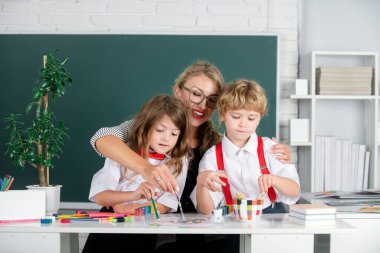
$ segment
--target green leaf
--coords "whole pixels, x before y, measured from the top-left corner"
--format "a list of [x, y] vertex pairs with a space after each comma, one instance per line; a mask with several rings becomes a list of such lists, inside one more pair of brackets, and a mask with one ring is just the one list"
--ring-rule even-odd
[[57, 88], [59, 96], [60, 96], [64, 95], [65, 91], [65, 87], [62, 85], [58, 83], [57, 86]]
[[35, 100], [39, 100], [41, 97], [41, 93], [39, 89], [34, 93], [33, 98]]
[[46, 159], [44, 162], [45, 166], [47, 167], [51, 167], [52, 165], [52, 164], [50, 159]]
[[38, 102], [32, 102], [27, 106], [26, 111], [27, 115], [31, 109], [33, 106], [33, 105], [37, 104], [38, 106]]
[[66, 62], [67, 62], [68, 58], [65, 59], [65, 60], [61, 62], [62, 67]]

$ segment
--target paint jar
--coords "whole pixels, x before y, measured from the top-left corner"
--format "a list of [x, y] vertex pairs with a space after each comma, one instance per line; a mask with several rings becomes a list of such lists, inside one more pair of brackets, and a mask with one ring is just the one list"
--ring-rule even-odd
[[261, 217], [263, 202], [263, 200], [251, 199], [234, 199], [234, 203], [233, 205], [235, 216], [238, 221], [253, 221], [257, 220]]
[[213, 222], [218, 223], [222, 223], [223, 221], [223, 213], [224, 209], [222, 208], [217, 208], [213, 210]]
[[134, 221], [147, 222], [151, 222], [152, 218], [151, 209], [149, 206], [144, 206], [142, 207], [136, 208], [134, 212]]

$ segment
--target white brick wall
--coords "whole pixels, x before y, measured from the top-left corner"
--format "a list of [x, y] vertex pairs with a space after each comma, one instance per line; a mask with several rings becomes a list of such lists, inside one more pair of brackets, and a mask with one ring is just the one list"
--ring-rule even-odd
[[[280, 141], [288, 141], [288, 119], [297, 118], [297, 104], [289, 99], [290, 84], [297, 77], [298, 65], [298, 0], [292, 0], [157, 0], [37, 0], [0, 0], [0, 33], [41, 33], [45, 34], [62, 33], [82, 34], [80, 33], [119, 34], [133, 32], [155, 32], [192, 33], [196, 32], [219, 33], [258, 33], [262, 32], [279, 34], [281, 43], [280, 62]], [[293, 160], [296, 161], [296, 155], [293, 151]]]

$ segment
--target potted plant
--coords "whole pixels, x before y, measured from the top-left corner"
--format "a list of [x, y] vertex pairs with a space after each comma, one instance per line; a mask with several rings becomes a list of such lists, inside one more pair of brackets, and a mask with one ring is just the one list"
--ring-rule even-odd
[[49, 96], [54, 103], [56, 98], [65, 95], [65, 86], [72, 83], [71, 76], [64, 68], [67, 58], [63, 61], [58, 60], [53, 53], [43, 56], [43, 68], [39, 71], [35, 86], [33, 90], [33, 100], [26, 108], [26, 114], [33, 108], [35, 109], [35, 116], [30, 126], [22, 130], [23, 123], [19, 121], [20, 114], [12, 114], [5, 119], [6, 127], [10, 132], [10, 139], [7, 145], [6, 153], [10, 158], [13, 164], [23, 169], [28, 165], [36, 169], [38, 173], [39, 185], [27, 186], [28, 189], [36, 188], [38, 190], [46, 190], [46, 209], [47, 213], [51, 213], [55, 212], [59, 209], [60, 195], [60, 185], [51, 186], [49, 182], [49, 171], [54, 167], [52, 161], [62, 153], [62, 149], [64, 137], [68, 137], [67, 130], [62, 120], [58, 122], [54, 114], [49, 106]]

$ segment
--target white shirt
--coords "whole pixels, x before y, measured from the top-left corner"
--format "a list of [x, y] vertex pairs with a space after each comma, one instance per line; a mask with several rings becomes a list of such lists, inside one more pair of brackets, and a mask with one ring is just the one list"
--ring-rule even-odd
[[[121, 191], [135, 191], [141, 183], [147, 181], [142, 176], [130, 169], [127, 169], [116, 162], [108, 158], [106, 158], [103, 168], [98, 171], [93, 177], [90, 190], [89, 200], [95, 202], [95, 195], [106, 190]], [[168, 192], [161, 192], [158, 188], [157, 190], [160, 194], [156, 200], [159, 203], [170, 208], [172, 212], [176, 212], [178, 205], [178, 201], [176, 196]], [[186, 179], [188, 162], [186, 158], [183, 158], [182, 163], [183, 163], [182, 172], [176, 177], [179, 188], [178, 196], [181, 198]], [[148, 161], [153, 165], [159, 165], [167, 162], [171, 158], [167, 157], [163, 160], [158, 160], [149, 158]], [[124, 204], [136, 204], [151, 203], [144, 199], [139, 199], [141, 200], [127, 202]]]
[[[260, 168], [257, 150], [258, 143], [256, 133], [254, 133], [243, 148], [240, 148], [235, 145], [224, 135], [222, 142], [223, 155], [225, 171], [228, 175], [228, 180], [232, 197], [234, 198], [238, 192], [242, 193], [248, 198], [257, 198], [260, 192], [260, 189], [258, 183], [258, 179], [262, 174]], [[270, 147], [276, 143], [267, 137], [263, 137], [264, 155], [266, 163], [271, 174], [291, 179], [299, 185], [299, 180], [296, 168], [293, 164], [284, 164], [276, 159], [270, 152]], [[215, 146], [212, 146], [204, 155], [199, 166], [199, 173], [206, 170], [218, 171], [216, 157]], [[226, 204], [223, 192], [215, 192], [209, 191], [214, 203], [214, 207], [222, 206]], [[276, 201], [285, 203], [290, 205], [296, 203], [300, 196], [291, 197], [283, 195], [275, 189], [277, 198]], [[196, 195], [196, 186], [191, 195], [191, 198], [195, 206], [197, 206]], [[271, 204], [268, 196], [264, 200], [263, 208], [267, 207]]]

